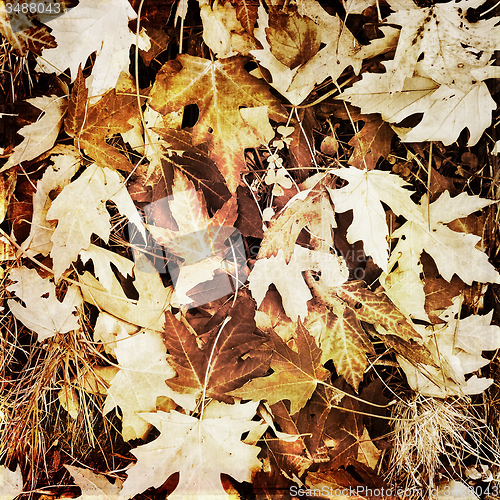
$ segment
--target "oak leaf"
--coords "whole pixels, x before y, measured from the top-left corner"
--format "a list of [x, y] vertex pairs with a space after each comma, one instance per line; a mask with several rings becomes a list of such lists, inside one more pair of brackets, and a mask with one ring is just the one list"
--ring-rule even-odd
[[266, 337], [255, 334], [254, 305], [250, 298], [242, 297], [229, 312], [229, 319], [201, 350], [197, 343], [197, 339], [182, 322], [176, 319], [170, 312], [166, 313], [164, 341], [171, 356], [170, 362], [177, 373], [177, 377], [172, 378], [166, 383], [173, 389], [181, 393], [194, 394], [197, 398], [205, 391], [206, 396], [232, 403], [232, 398], [224, 395], [240, 387], [250, 379], [264, 375], [268, 369], [271, 354], [268, 348], [258, 348], [266, 341]]
[[299, 411], [307, 402], [312, 395], [318, 383], [322, 383], [330, 373], [320, 365], [321, 353], [314, 339], [299, 321], [297, 328], [295, 340], [297, 352], [290, 349], [274, 332], [266, 345], [272, 349], [271, 367], [273, 372], [270, 376], [256, 378], [248, 382], [240, 388], [230, 393], [235, 396], [256, 401], [264, 399], [271, 405], [286, 399], [290, 401], [290, 414], [292, 415]]
[[[42, 56], [37, 59], [38, 64], [36, 70], [51, 73], [55, 71], [59, 74], [69, 68], [73, 82], [76, 78], [79, 65], [85, 66], [88, 57], [96, 50], [96, 57], [93, 68], [91, 80], [89, 84], [90, 96], [94, 97], [102, 94], [115, 87], [121, 72], [127, 72], [130, 64], [129, 52], [131, 45], [136, 43], [136, 35], [130, 31], [128, 25], [129, 21], [138, 17], [127, 0], [81, 0], [77, 6], [46, 22], [58, 42], [58, 47], [43, 50]], [[139, 37], [143, 50], [148, 44], [147, 38]]]
[[265, 84], [248, 74], [244, 68], [245, 59], [237, 56], [221, 61], [213, 61], [182, 54], [175, 60], [167, 62], [159, 72], [151, 93], [151, 106], [163, 114], [178, 110], [189, 104], [197, 104], [200, 112], [199, 118], [193, 129], [194, 146], [207, 141], [213, 144], [211, 151], [213, 158], [224, 177], [231, 192], [234, 193], [240, 182], [240, 173], [245, 169], [244, 148], [260, 146], [261, 142], [254, 134], [250, 134], [239, 111], [240, 107], [268, 106], [270, 118], [276, 121], [285, 120], [281, 105], [272, 95]]
[[78, 286], [70, 285], [62, 302], [57, 299], [55, 285], [47, 279], [41, 278], [35, 269], [29, 269], [23, 266], [11, 269], [9, 277], [14, 283], [7, 287], [8, 291], [13, 292], [26, 304], [26, 308], [11, 298], [7, 301], [11, 312], [26, 326], [37, 333], [39, 342], [59, 334], [81, 329], [77, 318], [74, 314], [81, 305], [82, 299]]
[[116, 477], [114, 483], [112, 483], [103, 475], [95, 473], [89, 470], [65, 464], [64, 466], [72, 476], [75, 483], [81, 490], [82, 494], [75, 500], [94, 500], [98, 498], [101, 500], [117, 500], [120, 491], [124, 481]]
[[144, 330], [138, 333], [130, 334], [124, 332], [116, 338], [117, 342], [114, 350], [120, 369], [111, 382], [103, 410], [104, 415], [119, 405], [122, 413], [122, 436], [125, 441], [145, 438], [151, 425], [137, 414], [141, 412], [148, 412], [156, 410], [156, 402], [158, 397], [163, 396], [173, 399], [176, 403], [189, 410], [193, 410], [195, 406], [195, 398], [187, 394], [180, 394], [174, 391], [166, 384], [166, 380], [175, 376], [175, 370], [168, 364], [166, 349], [160, 333], [150, 330]]
[[6, 163], [0, 170], [0, 172], [26, 161], [32, 160], [51, 149], [55, 142], [59, 133], [63, 118], [66, 111], [67, 103], [66, 98], [55, 95], [38, 97], [25, 101], [42, 111], [38, 118], [34, 123], [23, 127], [17, 132], [25, 138], [21, 143], [14, 147], [14, 151]]
[[62, 274], [77, 257], [81, 250], [89, 249], [91, 235], [95, 234], [108, 243], [111, 228], [110, 215], [106, 209], [106, 201], [110, 200], [114, 202], [122, 214], [126, 215], [134, 224], [146, 240], [145, 230], [141, 219], [126, 189], [125, 184], [118, 172], [107, 167], [102, 168], [93, 163], [86, 168], [80, 177], [64, 187], [60, 194], [56, 197], [46, 215], [47, 220], [58, 220], [57, 226], [51, 238], [52, 243], [51, 256], [54, 262], [54, 273], [57, 280]]
[[211, 495], [218, 499], [230, 499], [221, 482], [221, 473], [227, 474], [239, 481], [251, 482], [253, 474], [262, 467], [257, 457], [260, 451], [259, 447], [243, 443], [240, 438], [242, 434], [260, 426], [260, 422], [251, 420], [256, 411], [257, 403], [250, 402], [243, 404], [228, 405], [218, 402], [211, 402], [204, 411], [202, 420], [175, 411], [140, 414], [144, 419], [160, 431], [160, 436], [155, 440], [132, 450], [138, 461], [129, 471], [118, 500], [127, 500], [150, 487], [159, 488], [173, 473], [180, 472], [179, 483], [173, 493], [169, 495], [170, 500], [193, 499], [201, 499]]
[[88, 98], [88, 92], [81, 68], [79, 68], [68, 108], [68, 113], [64, 124], [65, 132], [75, 139], [75, 145], [83, 150], [102, 166], [129, 171], [134, 168], [130, 161], [115, 148], [107, 143], [106, 139], [116, 134], [124, 133], [133, 129], [133, 125], [129, 122], [132, 118], [138, 117], [137, 100], [136, 96], [129, 93], [120, 93], [114, 88], [105, 93], [98, 102], [89, 105]]

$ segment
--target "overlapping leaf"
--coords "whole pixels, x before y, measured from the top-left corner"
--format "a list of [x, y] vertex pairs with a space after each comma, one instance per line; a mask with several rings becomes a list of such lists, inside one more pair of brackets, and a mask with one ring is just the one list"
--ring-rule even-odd
[[269, 91], [266, 85], [246, 72], [244, 68], [245, 60], [239, 57], [230, 58], [223, 61], [212, 61], [183, 54], [174, 61], [167, 62], [160, 71], [151, 92], [151, 107], [162, 113], [169, 113], [190, 104], [197, 104], [200, 114], [198, 121], [193, 129], [195, 145], [207, 141], [212, 144], [212, 156], [225, 179], [230, 190], [234, 193], [240, 182], [240, 174], [245, 168], [244, 156], [243, 152], [244, 148], [260, 146], [260, 139], [253, 134], [249, 134], [244, 121], [239, 112], [239, 107], [269, 106], [269, 117], [277, 121], [284, 120], [281, 104]]

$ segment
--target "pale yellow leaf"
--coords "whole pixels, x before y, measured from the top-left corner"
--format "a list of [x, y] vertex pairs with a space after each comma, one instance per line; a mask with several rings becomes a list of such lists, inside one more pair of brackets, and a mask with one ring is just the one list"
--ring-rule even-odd
[[47, 279], [41, 278], [35, 269], [29, 269], [23, 266], [10, 270], [9, 279], [15, 282], [6, 289], [15, 294], [26, 304], [26, 308], [12, 298], [7, 301], [11, 311], [23, 324], [38, 334], [38, 341], [42, 341], [59, 333], [64, 333], [80, 329], [78, 318], [74, 314], [81, 305], [82, 299], [78, 286], [72, 285], [67, 289], [66, 294], [62, 302], [57, 299], [55, 285]]
[[0, 170], [1, 172], [21, 163], [27, 161], [34, 159], [52, 148], [59, 133], [62, 121], [67, 105], [67, 99], [55, 95], [33, 98], [25, 101], [42, 111], [38, 118], [34, 123], [22, 127], [17, 133], [25, 138], [21, 143], [14, 148], [14, 152], [9, 158], [7, 162]]

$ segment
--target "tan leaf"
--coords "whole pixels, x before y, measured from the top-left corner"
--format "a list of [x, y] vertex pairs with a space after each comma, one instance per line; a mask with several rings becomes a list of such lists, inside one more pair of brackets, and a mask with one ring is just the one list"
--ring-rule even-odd
[[67, 102], [66, 98], [52, 95], [25, 100], [42, 111], [37, 121], [20, 129], [18, 133], [24, 137], [24, 140], [14, 148], [14, 152], [9, 158], [7, 162], [0, 170], [0, 172], [4, 171], [23, 162], [35, 159], [43, 153], [52, 148], [59, 133], [65, 111], [67, 106]]
[[0, 490], [2, 494], [1, 500], [14, 500], [17, 496], [21, 494], [23, 490], [23, 480], [20, 466], [18, 465], [15, 472], [10, 470], [4, 465], [0, 465]]
[[40, 55], [43, 48], [55, 48], [57, 44], [55, 39], [46, 26], [32, 26], [23, 30], [13, 30], [6, 11], [5, 1], [0, 4], [0, 32], [12, 46], [18, 55], [24, 57], [30, 52]]
[[245, 127], [245, 123], [239, 112], [240, 107], [268, 106], [270, 118], [276, 121], [285, 120], [281, 105], [269, 91], [266, 85], [248, 74], [243, 67], [245, 61], [237, 56], [223, 61], [212, 61], [183, 54], [174, 61], [167, 62], [161, 69], [151, 92], [151, 107], [164, 114], [177, 110], [189, 104], [197, 104], [200, 110], [199, 120], [193, 128], [194, 145], [213, 140], [211, 152], [213, 158], [224, 177], [231, 192], [235, 193], [240, 181], [240, 172], [245, 169], [244, 148], [260, 146], [260, 140]]
[[[69, 68], [73, 82], [76, 78], [79, 65], [84, 66], [89, 56], [96, 50], [96, 57], [93, 67], [91, 80], [89, 84], [90, 96], [98, 96], [115, 87], [121, 72], [128, 72], [130, 46], [136, 43], [136, 35], [130, 31], [128, 25], [129, 21], [138, 17], [127, 0], [81, 0], [77, 6], [46, 22], [58, 42], [57, 48], [44, 49], [41, 57], [37, 59], [38, 64], [36, 70], [51, 73], [55, 71], [59, 74]], [[140, 39], [143, 50], [149, 43]]]
[[47, 213], [51, 205], [54, 195], [59, 193], [71, 180], [81, 166], [81, 157], [77, 149], [72, 146], [57, 145], [52, 151], [50, 158], [54, 165], [47, 167], [41, 179], [37, 182], [36, 191], [33, 197], [33, 212], [29, 237], [23, 242], [22, 247], [29, 257], [40, 253], [45, 256], [49, 254], [52, 248], [52, 243], [51, 238], [56, 227], [57, 223], [46, 219]]
[[82, 494], [77, 500], [96, 500], [97, 498], [100, 500], [116, 500], [123, 484], [123, 480], [116, 477], [113, 484], [103, 475], [93, 473], [92, 471], [65, 464], [64, 466], [70, 473], [76, 485], [80, 487]]
[[168, 496], [180, 498], [205, 498], [208, 492], [220, 499], [229, 498], [221, 483], [221, 473], [227, 474], [239, 481], [251, 482], [253, 474], [262, 467], [257, 457], [260, 451], [259, 447], [241, 442], [241, 435], [259, 426], [261, 422], [251, 421], [256, 411], [257, 403], [249, 402], [245, 404], [226, 405], [218, 402], [211, 402], [205, 410], [202, 420], [175, 411], [140, 414], [143, 418], [160, 430], [160, 435], [156, 440], [132, 450], [138, 461], [129, 471], [118, 500], [127, 500], [150, 487], [159, 488], [173, 473], [180, 472], [180, 480], [173, 494]]
[[12, 298], [7, 301], [11, 312], [26, 326], [37, 333], [39, 342], [52, 337], [59, 333], [65, 333], [80, 329], [77, 317], [73, 314], [80, 307], [82, 300], [78, 286], [70, 285], [62, 302], [57, 299], [55, 285], [47, 279], [41, 278], [35, 269], [29, 269], [23, 266], [12, 269], [9, 274], [9, 279], [15, 282], [6, 288], [17, 295], [26, 305], [26, 308]]
[[293, 322], [300, 318], [304, 320], [308, 313], [307, 303], [312, 297], [311, 293], [302, 276], [303, 271], [313, 270], [321, 272], [321, 280], [329, 286], [335, 286], [345, 282], [348, 278], [348, 270], [342, 258], [328, 253], [309, 250], [297, 245], [288, 264], [281, 249], [276, 256], [257, 260], [249, 276], [249, 288], [259, 307], [271, 284], [275, 285], [281, 296], [285, 313]]
[[190, 395], [177, 393], [166, 384], [166, 380], [175, 376], [175, 370], [168, 364], [166, 349], [160, 333], [150, 330], [145, 330], [131, 335], [125, 332], [118, 337], [115, 352], [120, 369], [111, 382], [103, 410], [104, 415], [119, 405], [122, 413], [122, 436], [125, 441], [133, 439], [145, 439], [151, 425], [137, 414], [141, 412], [150, 412], [156, 410], [156, 399], [162, 395], [171, 398], [186, 409], [193, 410], [195, 406], [195, 398]]
[[110, 215], [106, 209], [106, 201], [111, 200], [116, 204], [121, 213], [127, 216], [137, 227], [146, 240], [146, 236], [142, 221], [126, 189], [125, 184], [119, 173], [106, 167], [102, 168], [93, 163], [86, 169], [79, 178], [64, 187], [60, 194], [56, 197], [46, 215], [47, 220], [58, 220], [58, 224], [51, 238], [52, 244], [51, 256], [54, 262], [54, 273], [57, 280], [62, 274], [77, 257], [81, 250], [89, 249], [91, 235], [96, 234], [107, 243], [111, 229]]
[[170, 301], [172, 293], [172, 287], [165, 288], [157, 271], [144, 255], [140, 255], [136, 260], [134, 268], [134, 279], [133, 284], [139, 295], [138, 301], [129, 299], [125, 294], [115, 275], [113, 273], [111, 289], [107, 290], [98, 280], [87, 271], [79, 277], [83, 298], [88, 302], [116, 317], [131, 324], [158, 331], [162, 331], [165, 323], [165, 312], [170, 306]]

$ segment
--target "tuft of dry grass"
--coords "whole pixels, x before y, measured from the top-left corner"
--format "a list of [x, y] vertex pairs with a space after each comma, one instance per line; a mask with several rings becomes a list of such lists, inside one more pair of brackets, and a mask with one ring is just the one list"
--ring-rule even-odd
[[443, 476], [455, 479], [465, 479], [464, 470], [472, 465], [483, 464], [493, 469], [500, 467], [500, 446], [498, 440], [486, 423], [480, 416], [468, 397], [445, 400], [414, 394], [412, 398], [406, 401], [400, 400], [394, 407], [392, 412], [393, 444], [386, 479], [392, 484], [411, 489], [422, 487], [434, 488], [439, 479]]

